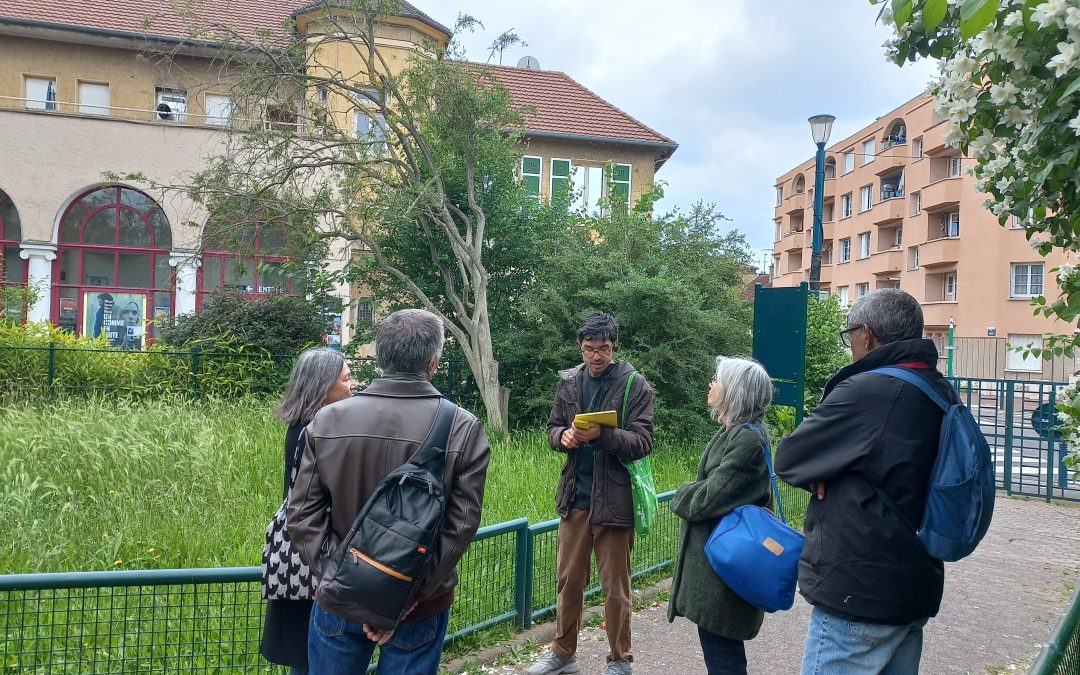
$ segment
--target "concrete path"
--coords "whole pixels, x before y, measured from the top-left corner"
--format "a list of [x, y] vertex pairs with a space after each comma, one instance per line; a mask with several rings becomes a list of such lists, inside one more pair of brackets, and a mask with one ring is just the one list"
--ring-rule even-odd
[[[962, 561], [947, 565], [945, 594], [940, 614], [927, 625], [922, 664], [923, 673], [997, 673], [1027, 670], [1058, 619], [1080, 574], [1080, 505], [1058, 505], [999, 496], [992, 526], [976, 553]], [[635, 675], [693, 675], [705, 673], [695, 626], [682, 618], [671, 625], [666, 621], [667, 602], [657, 602], [634, 615]], [[798, 673], [810, 608], [800, 597], [792, 611], [767, 616], [759, 637], [746, 644], [751, 673]], [[602, 674], [607, 647], [603, 631], [596, 627], [583, 630], [578, 654], [584, 675]], [[532, 662], [530, 656], [519, 663], [485, 668], [488, 673], [520, 672]]]

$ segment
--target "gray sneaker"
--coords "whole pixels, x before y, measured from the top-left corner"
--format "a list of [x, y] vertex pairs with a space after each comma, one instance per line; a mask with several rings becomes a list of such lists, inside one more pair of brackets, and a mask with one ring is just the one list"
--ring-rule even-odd
[[628, 660], [614, 660], [609, 662], [608, 662], [603, 675], [633, 675], [632, 663]]
[[575, 656], [571, 656], [567, 658], [560, 657], [553, 652], [549, 652], [526, 670], [526, 675], [568, 675], [580, 673], [580, 668], [577, 660]]

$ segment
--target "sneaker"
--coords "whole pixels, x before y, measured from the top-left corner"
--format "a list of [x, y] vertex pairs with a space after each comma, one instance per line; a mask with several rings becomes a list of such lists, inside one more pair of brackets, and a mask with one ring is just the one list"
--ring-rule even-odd
[[575, 656], [571, 656], [567, 658], [560, 657], [553, 652], [549, 652], [525, 671], [526, 675], [567, 675], [580, 673], [580, 668], [577, 660]]
[[628, 660], [614, 660], [608, 662], [603, 675], [633, 675], [632, 663]]

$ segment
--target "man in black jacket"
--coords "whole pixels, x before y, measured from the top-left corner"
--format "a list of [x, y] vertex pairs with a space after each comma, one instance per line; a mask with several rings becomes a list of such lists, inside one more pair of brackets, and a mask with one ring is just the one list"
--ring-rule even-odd
[[918, 372], [950, 399], [956, 394], [936, 369], [937, 351], [932, 341], [921, 338], [924, 318], [918, 301], [900, 289], [882, 289], [864, 296], [853, 305], [841, 338], [851, 348], [854, 362], [837, 373], [826, 385], [821, 403], [796, 431], [783, 439], [776, 457], [776, 473], [788, 483], [806, 488], [812, 493], [805, 524], [806, 541], [799, 567], [799, 591], [814, 606], [803, 657], [802, 673], [918, 673], [924, 624], [939, 611], [944, 577], [942, 562], [929, 557], [906, 522], [921, 523], [931, 470], [936, 458], [943, 414], [940, 408], [914, 385], [883, 375], [866, 372], [884, 366], [902, 366]]

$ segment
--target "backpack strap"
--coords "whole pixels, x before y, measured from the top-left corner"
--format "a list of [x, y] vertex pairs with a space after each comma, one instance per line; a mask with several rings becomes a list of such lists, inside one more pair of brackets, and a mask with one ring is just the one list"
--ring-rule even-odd
[[885, 366], [865, 372], [880, 374], [902, 380], [917, 387], [945, 412], [949, 410], [953, 404], [948, 402], [926, 378], [910, 370], [895, 366]]
[[[424, 466], [430, 464], [438, 469], [432, 469], [432, 473], [441, 478], [445, 464], [445, 456], [452, 424], [458, 406], [443, 397], [439, 402], [439, 406], [430, 431], [418, 449], [410, 459], [408, 463], [419, 466]], [[440, 460], [436, 464], [435, 460]]]
[[625, 387], [621, 412], [619, 428], [624, 430], [626, 423], [626, 413], [632, 384], [637, 375], [637, 371], [632, 371], [629, 376]]
[[787, 523], [779, 490], [776, 475], [773, 466], [771, 449], [766, 436], [762, 428], [756, 422], [747, 422], [742, 426], [752, 429], [758, 433], [764, 444], [763, 448], [769, 475], [775, 498], [775, 502], [782, 522]]

